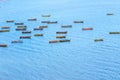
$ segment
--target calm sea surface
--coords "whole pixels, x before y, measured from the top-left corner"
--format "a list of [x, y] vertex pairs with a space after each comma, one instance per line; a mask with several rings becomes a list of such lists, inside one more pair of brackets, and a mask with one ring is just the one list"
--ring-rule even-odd
[[[62, 0], [22, 0], [4, 0], [0, 2], [0, 28], [3, 26], [10, 26], [10, 32], [0, 33], [0, 44], [8, 44], [7, 48], [0, 47], [0, 80], [120, 80], [120, 34], [112, 35], [109, 34], [110, 31], [120, 31], [120, 0]], [[42, 31], [34, 31], [30, 34], [22, 34], [21, 31], [15, 31], [16, 26], [12, 23], [6, 23], [6, 20], [11, 20], [12, 18], [16, 22], [24, 22], [24, 24], [28, 26], [26, 30], [33, 30], [33, 28], [41, 26], [46, 24], [41, 23], [42, 20], [58, 21], [58, 24], [49, 24], [47, 28]], [[56, 40], [56, 35], [57, 37], [56, 31], [68, 31], [68, 34], [65, 35], [67, 39], [71, 39], [71, 42], [63, 43], [59, 43], [49, 44], [49, 40]], [[18, 40], [19, 36], [23, 36], [26, 35], [33, 37], [30, 39], [25, 39], [23, 43], [13, 44], [10, 42], [13, 40]], [[82, 27], [92, 27], [95, 29], [91, 31], [82, 31]], [[74, 24], [73, 21], [76, 20], [84, 20], [84, 24]], [[51, 18], [44, 18], [40, 16], [43, 14], [51, 14]], [[74, 26], [71, 28], [61, 28], [61, 25], [69, 25], [69, 24]], [[36, 33], [40, 33], [45, 35], [42, 37], [36, 37], [32, 36]], [[93, 42], [97, 38], [104, 38], [104, 42]], [[27, 21], [28, 18], [37, 18], [37, 21]], [[106, 13], [114, 13], [114, 16], [107, 16]]]

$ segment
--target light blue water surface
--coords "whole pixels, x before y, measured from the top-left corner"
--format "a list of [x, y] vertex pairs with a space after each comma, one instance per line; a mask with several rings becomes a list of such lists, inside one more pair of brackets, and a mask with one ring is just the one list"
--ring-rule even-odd
[[[10, 26], [12, 30], [8, 33], [0, 33], [0, 43], [3, 44], [3, 43], [8, 44], [8, 48], [0, 48], [0, 80], [120, 80], [120, 35], [109, 35], [109, 31], [120, 31], [120, 0], [51, 0], [23, 0], [25, 1], [17, 0], [9, 0], [4, 2], [0, 2], [0, 27], [5, 26]], [[42, 31], [33, 31], [31, 35], [33, 39], [23, 40], [25, 42], [21, 44], [11, 44], [11, 40], [17, 40], [22, 35], [20, 31], [15, 31], [16, 26], [12, 23], [6, 23], [5, 21], [10, 19], [14, 19], [16, 23], [17, 22], [24, 22], [28, 26], [28, 30], [33, 30], [33, 28], [42, 25], [46, 25], [41, 23], [42, 20], [58, 21], [58, 24], [48, 24], [49, 28], [45, 29]], [[49, 40], [55, 40], [56, 35], [56, 31], [68, 31], [67, 39], [71, 39], [71, 43], [63, 43], [49, 44]], [[61, 24], [70, 24], [74, 27], [67, 29], [61, 28]], [[84, 27], [92, 27], [95, 29], [92, 31], [83, 31], [80, 29]], [[74, 24], [73, 21], [76, 20], [84, 20], [84, 24]], [[33, 35], [36, 33], [43, 33], [45, 37], [34, 37]], [[94, 42], [94, 38], [104, 38], [104, 42]], [[53, 15], [49, 18], [44, 18], [40, 16], [43, 14], [49, 14]], [[26, 20], [29, 18], [35, 18], [39, 19], [37, 21], [29, 22]], [[114, 16], [106, 16], [106, 13], [114, 13]]]

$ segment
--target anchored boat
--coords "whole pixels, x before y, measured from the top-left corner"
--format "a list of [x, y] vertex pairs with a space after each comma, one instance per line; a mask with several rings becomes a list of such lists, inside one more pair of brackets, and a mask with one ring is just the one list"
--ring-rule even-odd
[[34, 34], [34, 36], [43, 36], [43, 34]]
[[36, 18], [32, 18], [28, 19], [28, 21], [36, 21], [38, 19]]
[[55, 33], [57, 34], [67, 34], [67, 31], [59, 31], [57, 32]]
[[66, 39], [64, 40], [59, 40], [59, 42], [70, 42], [72, 40]]
[[98, 38], [100, 39], [94, 39], [95, 42], [104, 41], [103, 38]]
[[60, 27], [65, 28], [72, 28], [72, 25], [63, 25]]
[[7, 44], [0, 44], [0, 47], [7, 47]]
[[33, 31], [22, 31], [22, 34], [29, 34]]
[[23, 43], [23, 41], [21, 40], [15, 40], [11, 41], [11, 43]]
[[31, 36], [20, 36], [20, 39], [31, 39]]
[[120, 34], [120, 32], [109, 32], [109, 34]]
[[45, 15], [40, 15], [43, 17], [51, 17], [51, 15], [49, 14]]
[[93, 30], [93, 28], [91, 27], [87, 28], [82, 28], [82, 30]]
[[10, 29], [10, 27], [8, 26], [4, 26], [6, 27], [2, 27], [1, 29]]
[[60, 41], [58, 40], [50, 40], [49, 43], [58, 43]]
[[0, 30], [0, 32], [10, 32], [10, 30]]
[[74, 21], [74, 23], [84, 23], [84, 21]]
[[66, 36], [56, 36], [56, 38], [66, 38]]
[[15, 25], [24, 25], [24, 23], [15, 23]]
[[48, 28], [48, 26], [39, 26], [39, 28]]
[[5, 22], [9, 23], [13, 23], [15, 21], [13, 20], [8, 20]]

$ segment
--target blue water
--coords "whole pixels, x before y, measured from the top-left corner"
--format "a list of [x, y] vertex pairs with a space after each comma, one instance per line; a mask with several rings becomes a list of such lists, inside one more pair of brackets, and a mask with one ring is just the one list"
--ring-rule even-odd
[[[3, 44], [3, 43], [8, 44], [8, 48], [0, 48], [0, 80], [120, 80], [120, 35], [109, 35], [109, 31], [120, 31], [120, 0], [59, 0], [61, 1], [55, 0], [23, 0], [25, 1], [17, 0], [7, 0], [0, 3], [0, 27], [5, 26], [11, 26], [11, 32], [5, 33], [0, 33], [0, 43]], [[11, 44], [11, 40], [17, 40], [22, 35], [20, 31], [15, 31], [16, 26], [12, 23], [6, 23], [5, 21], [10, 19], [14, 19], [16, 23], [17, 22], [24, 22], [28, 26], [28, 30], [33, 30], [33, 28], [42, 25], [46, 25], [41, 23], [41, 21], [44, 20], [58, 21], [58, 24], [48, 24], [49, 28], [45, 29], [42, 31], [33, 31], [31, 35], [33, 39], [22, 40], [25, 42], [21, 44]], [[71, 43], [61, 43], [49, 44], [49, 40], [55, 40], [56, 35], [56, 31], [68, 31], [67, 39], [71, 39]], [[64, 28], [60, 28], [62, 24], [70, 24], [74, 26], [68, 29]], [[92, 27], [95, 29], [92, 31], [83, 31], [80, 29], [84, 27]], [[73, 21], [76, 20], [84, 20], [85, 24], [74, 24]], [[94, 38], [104, 38], [104, 42], [94, 42]], [[42, 37], [34, 37], [33, 35], [36, 33], [42, 33], [45, 35]], [[49, 18], [44, 18], [40, 16], [43, 14], [49, 14], [53, 15]], [[35, 18], [39, 19], [37, 21], [29, 22], [26, 20], [29, 18]], [[106, 13], [114, 13], [114, 16], [106, 16]]]

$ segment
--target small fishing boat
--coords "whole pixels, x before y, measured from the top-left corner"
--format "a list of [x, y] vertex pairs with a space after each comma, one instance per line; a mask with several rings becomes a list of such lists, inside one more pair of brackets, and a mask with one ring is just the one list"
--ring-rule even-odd
[[31, 36], [20, 36], [20, 39], [31, 39]]
[[103, 38], [98, 38], [100, 39], [94, 39], [95, 42], [104, 41]]
[[24, 25], [24, 23], [15, 23], [15, 25]]
[[15, 40], [11, 41], [11, 43], [23, 43], [23, 41], [21, 40]]
[[43, 36], [43, 34], [34, 34], [34, 36]]
[[57, 21], [49, 21], [48, 24], [57, 24], [59, 22]]
[[48, 28], [48, 26], [39, 26], [39, 28]]
[[74, 21], [74, 23], [84, 23], [84, 21]]
[[109, 34], [120, 34], [120, 32], [109, 32]]
[[66, 36], [56, 36], [56, 38], [66, 38]]
[[47, 15], [40, 15], [43, 17], [51, 17], [51, 15], [49, 14], [45, 14]]
[[91, 27], [87, 27], [89, 28], [82, 28], [82, 30], [93, 30], [93, 28]]
[[41, 23], [47, 23], [47, 24], [51, 21], [41, 21]]
[[26, 28], [16, 28], [16, 31], [22, 31], [26, 30]]
[[34, 28], [34, 30], [43, 30], [43, 28]]
[[36, 21], [38, 19], [36, 18], [32, 18], [28, 19], [28, 21]]
[[22, 34], [29, 34], [33, 31], [22, 31]]
[[13, 20], [8, 20], [5, 22], [9, 23], [13, 23], [15, 21]]
[[63, 25], [60, 27], [65, 28], [72, 28], [72, 25]]
[[7, 44], [0, 44], [0, 47], [7, 47]]
[[27, 26], [23, 25], [19, 25], [21, 26], [17, 26], [17, 28], [27, 28]]
[[0, 32], [10, 32], [10, 30], [0, 30]]
[[55, 33], [57, 34], [67, 34], [67, 31], [59, 31], [57, 32]]
[[58, 40], [50, 40], [49, 43], [58, 43], [60, 41]]
[[4, 26], [6, 27], [2, 27], [1, 29], [10, 29], [10, 27], [8, 26]]
[[115, 15], [112, 13], [107, 13], [106, 15], [110, 16], [111, 15]]
[[59, 42], [70, 42], [72, 40], [66, 39], [64, 40], [59, 40]]

